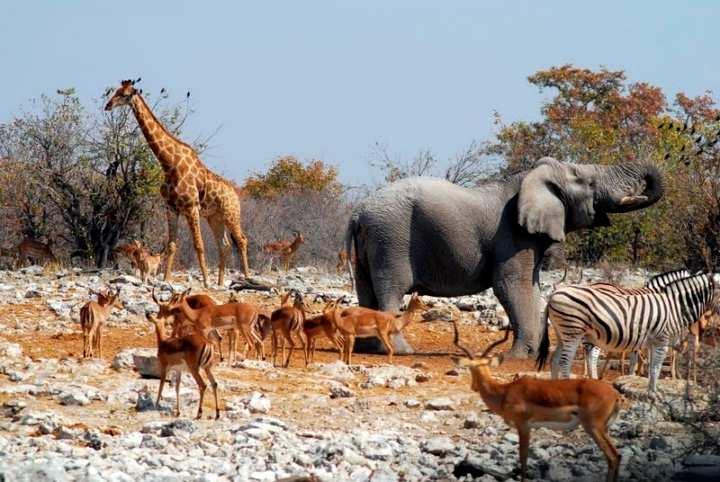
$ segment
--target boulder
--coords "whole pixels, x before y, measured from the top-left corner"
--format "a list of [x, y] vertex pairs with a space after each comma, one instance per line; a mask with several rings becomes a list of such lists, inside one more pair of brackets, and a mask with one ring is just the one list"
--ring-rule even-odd
[[429, 410], [454, 410], [455, 406], [454, 402], [450, 399], [446, 397], [441, 397], [433, 399], [426, 402], [425, 408]]
[[421, 447], [423, 451], [442, 457], [454, 451], [455, 447], [454, 443], [447, 437], [434, 437], [424, 442]]
[[147, 378], [160, 378], [160, 374], [159, 363], [157, 357], [157, 351], [155, 350], [147, 349], [142, 351], [138, 350], [132, 353], [133, 363], [136, 369], [141, 376]]

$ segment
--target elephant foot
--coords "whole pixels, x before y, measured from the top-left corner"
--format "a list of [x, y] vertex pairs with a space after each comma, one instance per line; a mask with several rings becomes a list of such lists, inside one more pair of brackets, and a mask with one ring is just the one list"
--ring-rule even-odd
[[537, 349], [538, 347], [533, 343], [529, 341], [526, 341], [520, 338], [513, 339], [513, 344], [510, 350], [504, 353], [504, 359], [522, 359], [535, 358], [538, 352]]
[[[355, 342], [354, 352], [358, 353], [381, 354], [387, 354], [385, 347], [379, 338], [375, 337], [368, 338], [358, 338]], [[395, 350], [395, 355], [408, 355], [416, 353], [412, 347], [404, 338], [401, 333], [393, 337], [393, 341]]]

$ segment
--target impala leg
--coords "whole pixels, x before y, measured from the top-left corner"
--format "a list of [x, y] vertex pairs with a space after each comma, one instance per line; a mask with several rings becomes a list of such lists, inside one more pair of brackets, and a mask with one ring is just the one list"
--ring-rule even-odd
[[345, 361], [347, 365], [351, 365], [351, 359], [353, 348], [354, 348], [355, 336], [351, 335], [347, 338], [345, 346]]
[[180, 388], [182, 372], [180, 369], [176, 369], [174, 380], [176, 395], [176, 417], [180, 417]]
[[277, 341], [278, 343], [277, 336], [277, 331], [273, 329], [271, 336], [271, 344], [272, 358], [273, 366], [278, 366], [276, 365], [277, 347]]
[[388, 333], [384, 332], [378, 332], [379, 337], [385, 346], [388, 353], [388, 364], [393, 364], [394, 346], [389, 337]]
[[216, 414], [215, 418], [216, 420], [220, 418], [220, 415], [218, 399], [218, 385], [215, 378], [212, 373], [210, 366], [205, 366], [204, 370], [210, 382], [210, 385], [213, 391], [214, 398], [215, 404]]
[[314, 342], [315, 338], [311, 336], [310, 337], [306, 334], [305, 333], [306, 343], [305, 347], [305, 351], [306, 367], [308, 362], [308, 361], [312, 362], [312, 358], [314, 354]]
[[102, 324], [98, 324], [96, 338], [98, 357], [102, 359], [102, 344], [101, 340], [102, 336]]
[[[290, 332], [283, 331], [283, 336], [284, 340], [288, 342], [288, 354], [286, 360], [285, 358], [284, 366], [286, 369], [289, 365], [292, 353], [294, 351], [295, 345]], [[283, 354], [284, 350], [285, 345], [283, 345]]]
[[204, 396], [205, 391], [207, 387], [199, 372], [199, 368], [188, 363], [188, 367], [192, 376], [196, 382], [198, 386], [199, 394], [199, 400], [198, 411], [196, 419], [201, 419], [202, 415]]
[[247, 356], [247, 347], [255, 346], [257, 352], [257, 347], [254, 342], [255, 341], [250, 327], [246, 326], [248, 325], [241, 324], [238, 328], [245, 342], [245, 346], [244, 350], [245, 350], [244, 358], [248, 357]]
[[167, 373], [167, 368], [161, 361], [160, 366], [160, 381], [156, 403], [156, 408], [160, 409], [159, 408], [163, 390]]
[[529, 446], [530, 436], [530, 429], [527, 425], [523, 424], [518, 426], [519, 442], [519, 455], [521, 467], [521, 482], [523, 482], [526, 480], [527, 470], [527, 462]]
[[305, 367], [307, 367], [308, 363], [308, 352], [307, 348], [308, 342], [304, 332], [301, 330], [297, 332], [297, 334], [300, 339], [300, 341], [304, 356]]
[[617, 480], [621, 461], [621, 456], [610, 439], [607, 433], [607, 429], [603, 430], [597, 427], [590, 426], [587, 424], [583, 424], [586, 431], [593, 439], [604, 454], [608, 464], [607, 482], [614, 482]]

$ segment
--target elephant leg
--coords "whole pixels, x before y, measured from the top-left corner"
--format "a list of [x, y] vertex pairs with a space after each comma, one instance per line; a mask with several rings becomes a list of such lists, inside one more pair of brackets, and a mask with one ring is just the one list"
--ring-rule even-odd
[[[387, 267], [376, 276], [373, 272], [372, 285], [374, 291], [372, 298], [366, 293], [361, 297], [363, 282], [357, 282], [360, 305], [391, 312], [399, 312], [404, 295], [411, 285], [409, 273], [403, 273], [403, 269], [396, 269], [392, 267]], [[368, 337], [366, 338], [358, 338], [356, 342], [355, 351], [361, 353], [387, 354], [388, 352], [383, 342], [378, 337]], [[391, 336], [395, 348], [393, 353], [402, 355], [415, 353], [412, 347], [400, 332]], [[377, 305], [373, 306], [369, 302], [373, 298], [377, 301]]]
[[535, 257], [532, 249], [527, 249], [518, 253], [512, 258], [496, 267], [493, 276], [493, 286], [494, 292], [507, 314], [515, 335], [512, 348], [506, 355], [515, 358], [528, 358], [536, 355], [540, 344], [542, 329], [542, 319], [539, 308], [540, 295], [539, 290], [539, 267], [533, 267]]

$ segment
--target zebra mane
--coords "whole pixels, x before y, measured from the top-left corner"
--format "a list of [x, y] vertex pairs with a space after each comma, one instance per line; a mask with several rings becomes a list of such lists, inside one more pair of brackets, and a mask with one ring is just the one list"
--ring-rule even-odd
[[645, 287], [658, 290], [661, 290], [669, 284], [688, 277], [695, 276], [686, 269], [678, 269], [658, 274], [652, 277], [645, 283]]
[[[681, 290], [685, 292], [690, 291], [696, 292], [700, 289], [701, 290], [711, 287], [713, 283], [712, 278], [713, 277], [712, 273], [698, 272], [697, 273], [675, 279], [666, 283], [663, 288], [665, 293], [670, 293], [677, 292]], [[697, 284], [692, 283], [697, 280], [701, 280], [702, 285], [698, 288]]]

